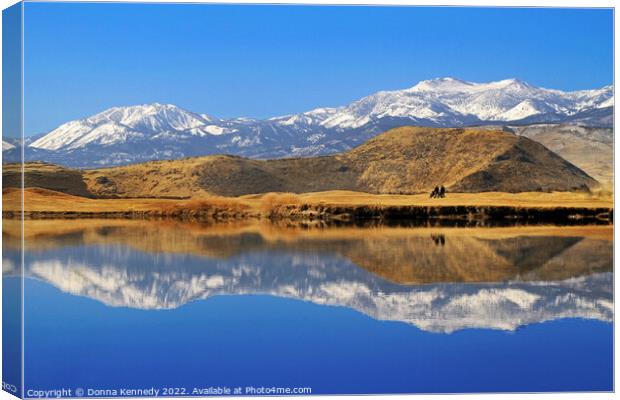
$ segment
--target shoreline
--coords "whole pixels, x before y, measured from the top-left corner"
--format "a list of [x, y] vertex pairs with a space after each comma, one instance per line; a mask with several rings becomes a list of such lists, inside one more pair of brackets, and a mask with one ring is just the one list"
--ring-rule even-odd
[[[371, 224], [410, 224], [414, 225], [435, 224], [472, 226], [479, 225], [550, 224], [563, 225], [588, 224], [613, 224], [613, 201], [607, 198], [588, 197], [585, 193], [564, 192], [544, 193], [452, 193], [449, 198], [433, 200], [424, 195], [373, 195], [357, 192], [338, 191], [300, 194], [284, 193], [272, 193], [235, 197], [208, 196], [185, 200], [177, 200], [156, 198], [144, 199], [93, 199], [37, 188], [23, 190], [8, 188], [3, 191], [4, 203], [3, 218], [12, 219], [54, 219], [170, 219], [220, 222], [252, 220], [281, 221], [294, 223], [358, 225]], [[21, 210], [22, 193], [25, 209]]]
[[[471, 207], [446, 207], [445, 214], [441, 207], [430, 209], [414, 206], [383, 209], [375, 211], [361, 210], [354, 209], [337, 214], [325, 212], [318, 216], [307, 216], [293, 212], [289, 215], [283, 216], [241, 215], [195, 212], [183, 213], [125, 212], [112, 211], [108, 212], [75, 212], [29, 211], [23, 212], [24, 220], [41, 220], [110, 219], [143, 220], [168, 220], [214, 222], [255, 221], [268, 221], [276, 223], [288, 222], [296, 224], [315, 224], [351, 226], [369, 226], [376, 225], [399, 226], [480, 226], [545, 225], [606, 225], [613, 224], [613, 210], [605, 209], [587, 209], [559, 208], [546, 210], [534, 209], [519, 209], [507, 207], [489, 207], [471, 210]], [[20, 220], [20, 212], [4, 211], [2, 217], [8, 220]]]
[[445, 205], [429, 206], [419, 205], [397, 206], [343, 206], [321, 205], [304, 209], [307, 205], [298, 206], [294, 205], [281, 207], [271, 215], [271, 219], [306, 220], [336, 220], [344, 222], [351, 222], [368, 220], [387, 221], [465, 221], [526, 222], [534, 222], [542, 224], [553, 222], [573, 222], [600, 221], [604, 223], [613, 221], [613, 209], [598, 207], [593, 208], [581, 207], [532, 207], [498, 206]]

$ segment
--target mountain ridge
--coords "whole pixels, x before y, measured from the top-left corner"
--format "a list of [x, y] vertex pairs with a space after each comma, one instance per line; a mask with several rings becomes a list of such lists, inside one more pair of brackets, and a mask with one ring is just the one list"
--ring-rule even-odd
[[[320, 107], [309, 111], [261, 120], [246, 118], [220, 119], [207, 114], [192, 112], [170, 104], [155, 103], [136, 106], [114, 107], [89, 117], [68, 122], [49, 132], [27, 142], [25, 155], [27, 160], [39, 160], [80, 167], [95, 167], [119, 165], [158, 159], [170, 159], [224, 153], [253, 158], [273, 158], [322, 155], [346, 151], [391, 128], [406, 125], [434, 127], [454, 127], [506, 123], [573, 123], [592, 126], [613, 124], [613, 86], [609, 85], [599, 89], [568, 92], [536, 87], [514, 78], [488, 83], [468, 82], [451, 78], [440, 78], [420, 82], [408, 89], [378, 92], [341, 107]], [[6, 149], [4, 156], [10, 160], [19, 156], [15, 149]]]

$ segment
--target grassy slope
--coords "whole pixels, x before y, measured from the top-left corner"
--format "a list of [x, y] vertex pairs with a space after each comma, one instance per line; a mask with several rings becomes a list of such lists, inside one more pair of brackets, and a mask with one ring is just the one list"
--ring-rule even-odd
[[[25, 164], [24, 171], [24, 182], [27, 187], [37, 187], [50, 189], [55, 191], [88, 197], [93, 195], [89, 191], [83, 177], [82, 171], [51, 164], [39, 162], [30, 162]], [[3, 183], [3, 188], [21, 186], [21, 169], [20, 164], [14, 163], [2, 165]]]
[[613, 130], [604, 128], [589, 128], [567, 125], [532, 125], [523, 127], [514, 127], [520, 134], [539, 142], [572, 163], [578, 166], [600, 182], [607, 188], [613, 191]]

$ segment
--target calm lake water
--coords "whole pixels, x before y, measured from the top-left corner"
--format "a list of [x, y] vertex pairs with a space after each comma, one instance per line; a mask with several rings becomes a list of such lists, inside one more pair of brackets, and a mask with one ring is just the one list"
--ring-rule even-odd
[[[364, 228], [310, 229], [264, 225], [210, 226], [165, 222], [75, 220], [26, 222], [25, 299], [25, 391], [71, 388], [102, 395], [123, 389], [177, 388], [177, 394], [200, 395], [197, 389], [248, 387], [312, 388], [312, 394], [541, 391], [608, 391], [613, 389], [613, 235], [611, 226], [581, 227], [446, 228]], [[9, 262], [19, 254], [10, 227], [5, 227], [4, 290], [17, 290], [20, 280]]]

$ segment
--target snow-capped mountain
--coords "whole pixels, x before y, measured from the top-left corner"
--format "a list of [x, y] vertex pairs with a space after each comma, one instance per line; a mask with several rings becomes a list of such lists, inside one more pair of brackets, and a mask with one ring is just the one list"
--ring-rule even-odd
[[[256, 252], [254, 256], [240, 256], [225, 260], [204, 259], [199, 261], [185, 259], [164, 269], [162, 261], [140, 258], [142, 263], [109, 263], [103, 255], [98, 260], [82, 261], [75, 256], [68, 259], [61, 256], [31, 260], [25, 267], [26, 277], [41, 280], [57, 287], [65, 292], [94, 299], [110, 306], [143, 309], [173, 309], [194, 301], [221, 295], [269, 295], [353, 309], [379, 320], [405, 322], [427, 331], [447, 333], [469, 328], [513, 330], [525, 325], [563, 318], [587, 318], [610, 322], [613, 318], [613, 274], [609, 272], [586, 275], [558, 281], [525, 281], [482, 283], [450, 283], [419, 285], [397, 285], [386, 281], [343, 260], [324, 259], [311, 254], [278, 253], [274, 256]], [[116, 258], [135, 258], [136, 254], [119, 249]], [[100, 251], [110, 251], [107, 246]]]
[[380, 92], [362, 99], [338, 110], [330, 117], [322, 122], [323, 126], [335, 128], [358, 128], [367, 124], [373, 120], [385, 118], [409, 118], [436, 124], [441, 126], [468, 125], [473, 123], [518, 121], [535, 116], [562, 116], [569, 117], [585, 110], [603, 108], [613, 106], [613, 88], [609, 86], [598, 90], [571, 92], [538, 88], [516, 79], [510, 79], [488, 83], [476, 83], [463, 81], [452, 78], [441, 78], [421, 82], [411, 88], [403, 90]]
[[62, 125], [30, 144], [31, 147], [49, 150], [68, 150], [80, 148], [93, 144], [108, 145], [146, 139], [154, 139], [173, 132], [186, 132], [191, 135], [221, 134], [223, 129], [212, 124], [215, 120], [207, 115], [200, 115], [192, 113], [175, 106], [155, 103], [148, 105], [112, 108], [88, 118], [69, 122]]
[[2, 151], [5, 151], [10, 150], [15, 148], [16, 146], [8, 142], [3, 140], [2, 143]]
[[[158, 159], [168, 159], [222, 153], [258, 158], [270, 158], [327, 154], [347, 150], [390, 128], [405, 125], [448, 127], [492, 124], [573, 123], [588, 126], [610, 126], [613, 122], [614, 87], [608, 86], [600, 89], [569, 92], [539, 88], [515, 79], [486, 83], [473, 83], [450, 78], [441, 78], [421, 82], [409, 89], [379, 92], [342, 107], [334, 108], [318, 108], [307, 112], [261, 120], [247, 118], [219, 119], [206, 114], [194, 113], [170, 104], [152, 104], [112, 108], [90, 117], [68, 122], [28, 143], [26, 158], [61, 163], [79, 167], [116, 165]], [[17, 150], [3, 148], [5, 159], [17, 156]]]

